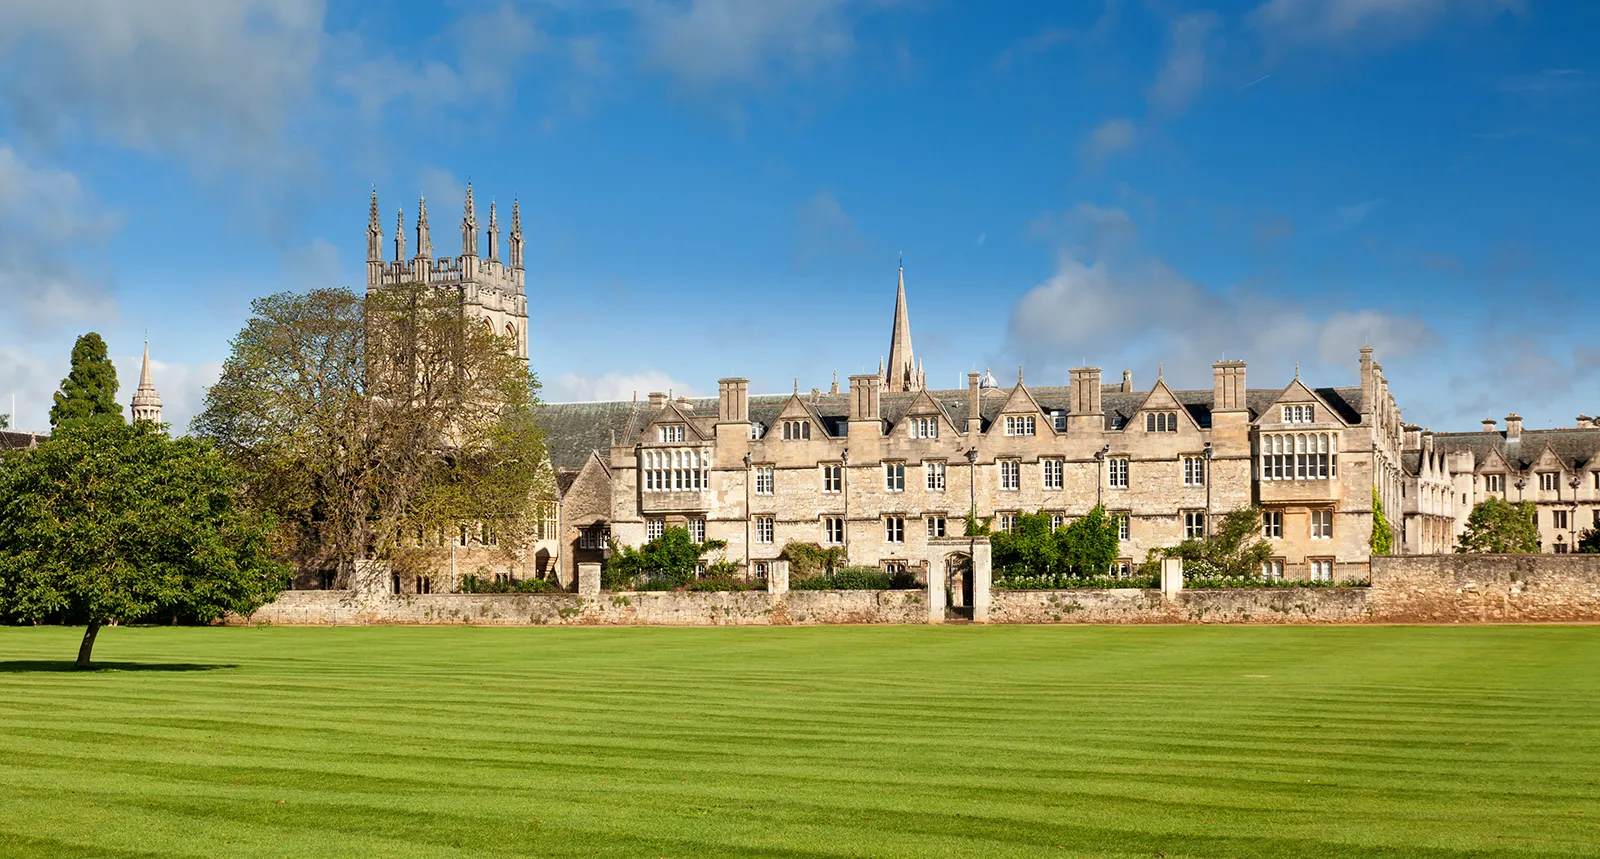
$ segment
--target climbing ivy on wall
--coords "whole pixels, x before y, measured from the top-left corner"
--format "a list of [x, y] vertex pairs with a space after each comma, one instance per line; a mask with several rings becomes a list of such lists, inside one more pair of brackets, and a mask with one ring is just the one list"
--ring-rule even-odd
[[1393, 532], [1387, 520], [1376, 485], [1372, 489], [1373, 524], [1370, 542], [1373, 555], [1388, 555], [1392, 553], [1393, 543]]

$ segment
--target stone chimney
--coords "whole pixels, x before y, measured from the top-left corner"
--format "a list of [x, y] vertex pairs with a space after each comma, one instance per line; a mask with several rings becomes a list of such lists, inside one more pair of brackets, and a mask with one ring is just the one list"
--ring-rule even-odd
[[1520, 442], [1520, 436], [1522, 428], [1522, 420], [1520, 416], [1513, 412], [1506, 417], [1506, 429], [1505, 438], [1507, 442]]
[[1214, 394], [1212, 412], [1242, 410], [1246, 408], [1245, 394], [1246, 390], [1246, 364], [1242, 361], [1220, 361], [1213, 364]]
[[849, 390], [851, 398], [850, 421], [880, 420], [880, 404], [883, 381], [881, 376], [874, 374], [858, 374], [849, 377]]
[[1594, 418], [1585, 414], [1580, 414], [1577, 418], [1577, 428], [1593, 428], [1596, 424]]
[[1132, 393], [1134, 389], [1133, 386], [1133, 377], [1131, 369], [1122, 370], [1121, 393]]
[[[1101, 372], [1100, 367], [1079, 367], [1071, 370], [1070, 400], [1072, 414], [1103, 414], [1102, 399]], [[1131, 385], [1131, 372], [1128, 378]]]
[[680, 395], [675, 401], [680, 410], [691, 413], [693, 412], [694, 408], [692, 400], [686, 396]]
[[748, 378], [724, 378], [719, 380], [719, 422], [748, 422]]
[[650, 392], [648, 396], [648, 405], [651, 410], [659, 410], [665, 408], [668, 402], [668, 394], [665, 392]]
[[1497, 432], [1497, 425], [1495, 419], [1482, 419], [1482, 431], [1488, 433]]
[[1412, 424], [1406, 424], [1403, 428], [1403, 450], [1409, 451], [1422, 449], [1422, 432], [1419, 426]]
[[981, 430], [981, 374], [976, 371], [968, 372], [967, 380], [968, 384], [967, 401], [968, 410], [967, 423], [967, 431], [970, 438], [975, 439]]

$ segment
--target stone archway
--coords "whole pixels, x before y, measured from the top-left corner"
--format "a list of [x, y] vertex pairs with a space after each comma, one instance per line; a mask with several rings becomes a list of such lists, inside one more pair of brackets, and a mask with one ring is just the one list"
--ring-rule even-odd
[[[960, 587], [959, 593], [973, 623], [987, 623], [989, 615], [991, 582], [992, 578], [990, 544], [987, 536], [934, 538], [928, 540], [927, 585], [928, 623], [944, 623], [953, 594], [952, 584]], [[959, 556], [967, 559], [959, 582], [951, 573], [952, 558]]]

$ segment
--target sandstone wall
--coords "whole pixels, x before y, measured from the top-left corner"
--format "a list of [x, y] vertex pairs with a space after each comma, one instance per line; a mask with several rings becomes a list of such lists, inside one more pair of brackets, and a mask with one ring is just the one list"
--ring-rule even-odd
[[1600, 555], [1448, 555], [1377, 557], [1372, 559], [1372, 598], [1375, 619], [1388, 622], [1451, 623], [1569, 621], [1600, 621]]
[[1174, 601], [1165, 600], [1159, 590], [1127, 589], [1092, 589], [1044, 591], [993, 591], [990, 613], [991, 623], [1246, 623], [1267, 624], [1302, 623], [1356, 623], [1371, 620], [1369, 588], [1256, 588], [1232, 589], [1182, 590]]
[[379, 595], [363, 598], [350, 591], [288, 591], [247, 619], [229, 618], [231, 623], [263, 623], [297, 625], [366, 624], [563, 625], [763, 625], [927, 622], [925, 595], [920, 591], [792, 591], [779, 597], [762, 592], [679, 593], [675, 592], [602, 593], [598, 598], [584, 598], [574, 594], [487, 594]]

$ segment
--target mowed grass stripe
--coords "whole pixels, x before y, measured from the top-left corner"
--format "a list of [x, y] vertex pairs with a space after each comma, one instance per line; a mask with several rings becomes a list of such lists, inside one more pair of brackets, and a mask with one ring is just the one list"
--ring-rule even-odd
[[861, 628], [785, 629], [106, 629], [97, 655], [110, 662], [229, 666], [191, 671], [123, 670], [86, 675], [36, 669], [73, 652], [75, 630], [0, 629], [0, 795], [0, 852], [5, 855], [468, 856], [500, 855], [1023, 856], [1577, 856], [1600, 855], [1598, 630], [1591, 628]]

